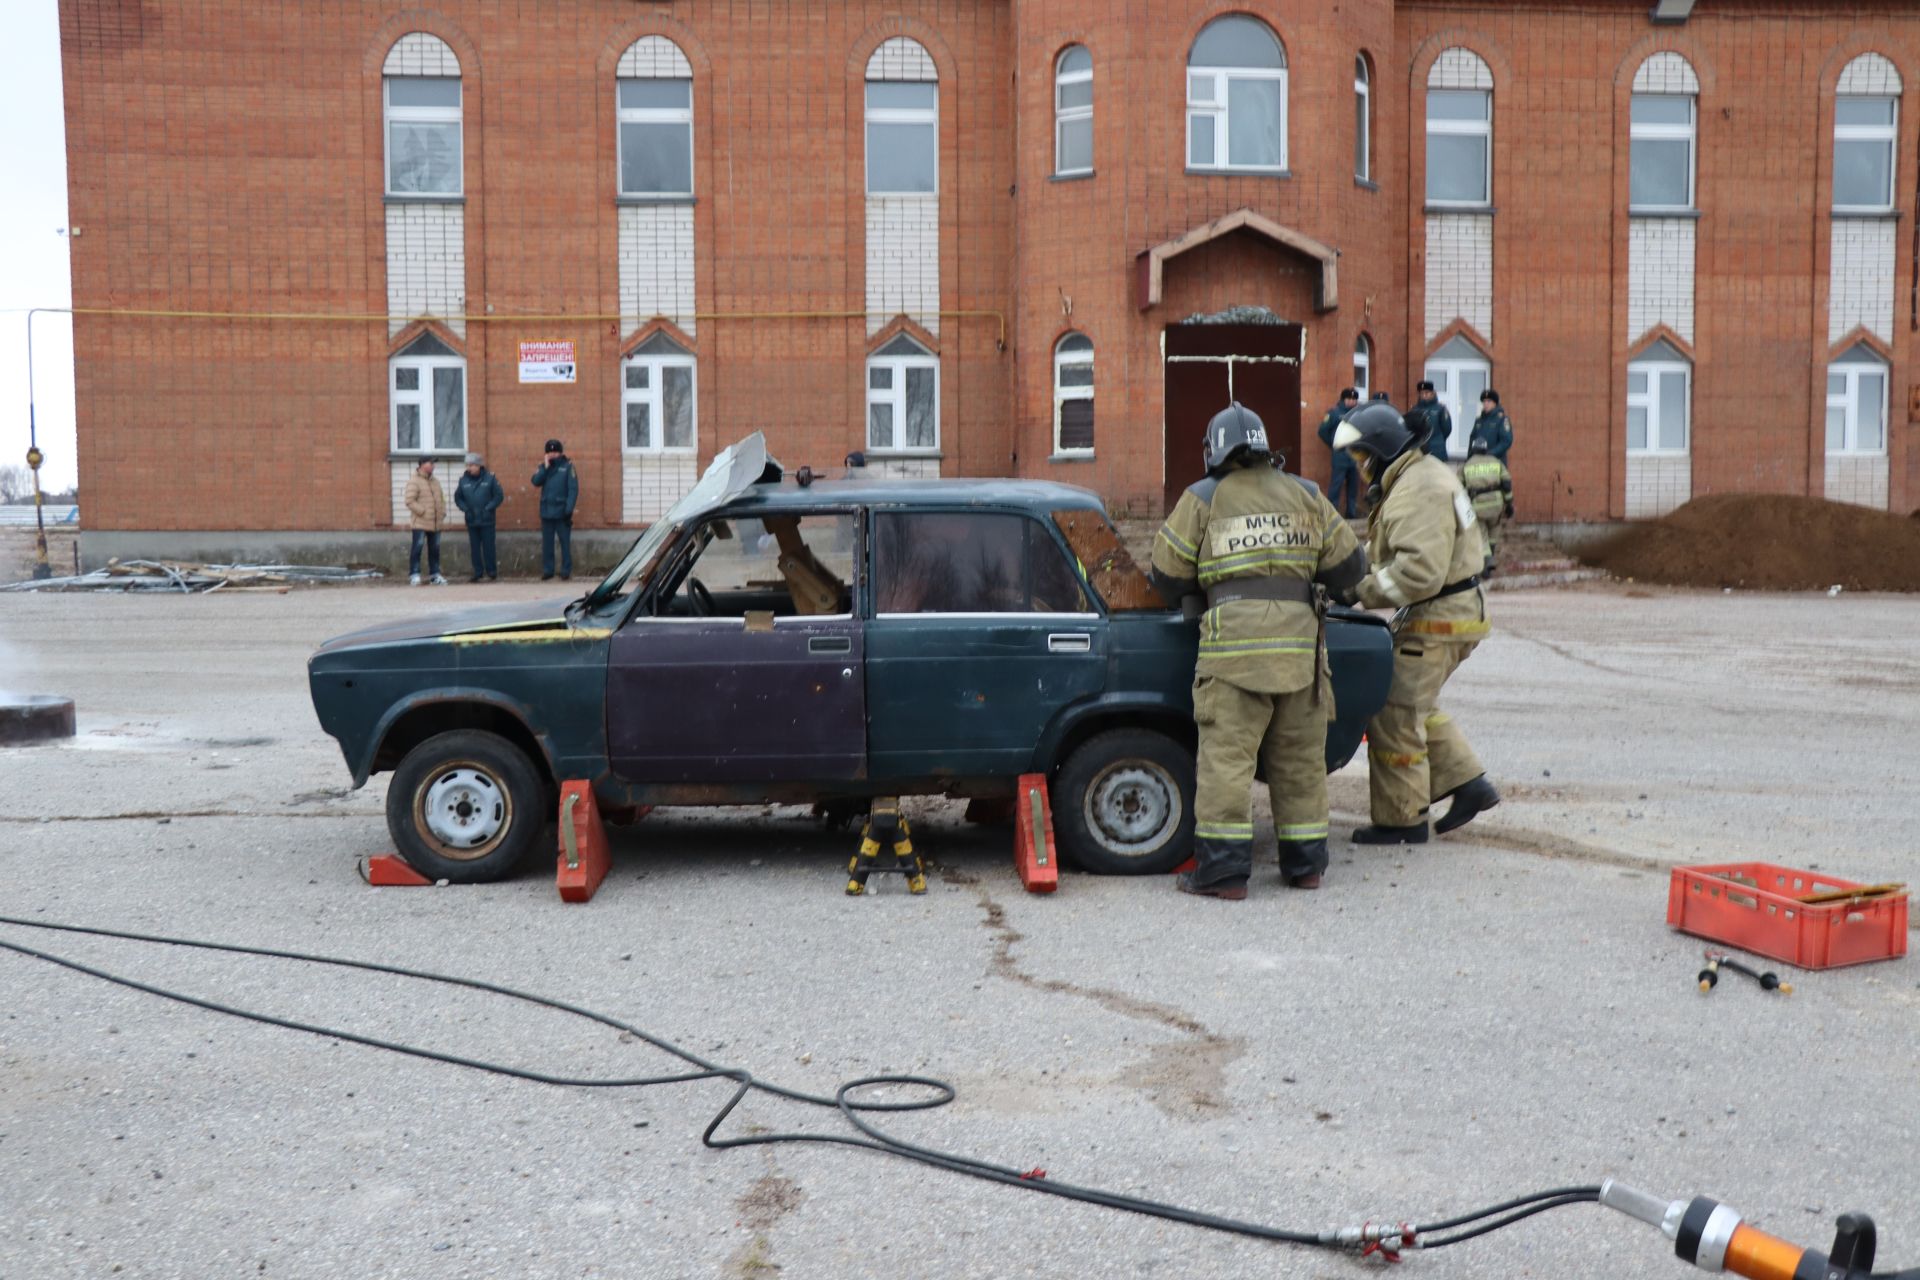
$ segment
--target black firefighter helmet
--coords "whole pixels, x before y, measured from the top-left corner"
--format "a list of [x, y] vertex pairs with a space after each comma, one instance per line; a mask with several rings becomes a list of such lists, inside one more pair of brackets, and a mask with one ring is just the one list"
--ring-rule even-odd
[[1216, 475], [1233, 465], [1242, 457], [1270, 457], [1271, 452], [1263, 422], [1255, 413], [1235, 401], [1211, 419], [1203, 443], [1203, 457], [1208, 474]]
[[1334, 434], [1333, 447], [1342, 450], [1358, 450], [1371, 455], [1382, 469], [1410, 449], [1423, 442], [1423, 435], [1411, 429], [1400, 411], [1389, 402], [1372, 402], [1358, 408], [1344, 419]]

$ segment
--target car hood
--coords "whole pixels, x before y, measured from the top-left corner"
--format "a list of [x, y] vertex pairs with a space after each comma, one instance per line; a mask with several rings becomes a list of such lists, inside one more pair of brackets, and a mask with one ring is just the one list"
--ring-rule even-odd
[[567, 626], [565, 611], [570, 599], [490, 605], [386, 623], [329, 639], [318, 649], [316, 656], [337, 651], [429, 639], [547, 629]]

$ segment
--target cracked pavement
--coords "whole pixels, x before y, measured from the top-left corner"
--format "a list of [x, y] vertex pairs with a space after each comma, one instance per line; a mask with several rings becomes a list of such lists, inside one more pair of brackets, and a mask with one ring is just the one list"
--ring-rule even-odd
[[[486, 978], [595, 1007], [781, 1083], [822, 1092], [856, 1075], [914, 1071], [952, 1080], [960, 1100], [883, 1126], [907, 1139], [1196, 1208], [1307, 1229], [1446, 1213], [1609, 1173], [1668, 1195], [1716, 1194], [1773, 1232], [1824, 1248], [1839, 1211], [1876, 1214], [1884, 1266], [1920, 1264], [1920, 1185], [1897, 1123], [1920, 1103], [1920, 974], [1909, 960], [1794, 977], [1790, 999], [1735, 981], [1702, 998], [1692, 983], [1703, 943], [1666, 929], [1666, 868], [1678, 862], [1771, 858], [1865, 881], [1917, 880], [1911, 775], [1920, 713], [1920, 647], [1908, 598], [1693, 594], [1612, 587], [1499, 595], [1494, 636], [1463, 668], [1445, 698], [1507, 794], [1507, 803], [1456, 836], [1419, 849], [1362, 852], [1339, 841], [1325, 891], [1292, 894], [1266, 869], [1244, 905], [1181, 897], [1162, 882], [1068, 876], [1050, 899], [1020, 892], [1005, 830], [962, 825], [958, 806], [912, 801], [915, 840], [940, 866], [927, 896], [841, 894], [849, 842], [789, 810], [664, 811], [614, 836], [616, 870], [591, 905], [562, 905], [543, 873], [478, 888], [367, 889], [354, 859], [386, 850], [380, 781], [356, 793], [306, 701], [303, 660], [327, 634], [432, 608], [541, 594], [517, 584], [431, 592], [375, 587], [215, 597], [10, 597], [0, 611], [0, 685], [74, 696], [82, 735], [68, 746], [0, 751], [0, 913], [323, 952]], [[0, 952], [0, 1277], [452, 1277], [1355, 1276], [1362, 1263], [1062, 1202], [833, 1146], [704, 1151], [698, 1136], [730, 1091], [718, 1082], [623, 1091], [548, 1088], [219, 1017]], [[362, 974], [5, 929], [6, 939], [283, 1016], [581, 1076], [665, 1072], [672, 1064], [629, 1036], [483, 996]], [[1656, 1232], [1583, 1206], [1406, 1263], [1408, 1276], [1654, 1277], [1684, 1274]], [[834, 1114], [753, 1098], [729, 1125], [839, 1132]], [[1364, 769], [1333, 779], [1337, 837], [1362, 817]]]

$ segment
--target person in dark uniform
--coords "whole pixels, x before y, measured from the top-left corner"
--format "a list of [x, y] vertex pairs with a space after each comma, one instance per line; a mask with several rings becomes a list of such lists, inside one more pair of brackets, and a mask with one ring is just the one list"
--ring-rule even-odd
[[1425, 432], [1424, 452], [1444, 462], [1449, 462], [1448, 443], [1453, 427], [1451, 416], [1445, 404], [1438, 400], [1432, 381], [1422, 380], [1417, 384], [1418, 402], [1405, 416], [1406, 426], [1416, 435]]
[[1469, 453], [1473, 445], [1484, 440], [1487, 446], [1485, 451], [1505, 467], [1513, 440], [1510, 420], [1501, 404], [1499, 393], [1490, 387], [1482, 393], [1480, 400], [1481, 411], [1473, 426], [1469, 443]]
[[1360, 483], [1357, 465], [1345, 451], [1333, 448], [1334, 433], [1342, 420], [1359, 405], [1359, 394], [1356, 388], [1348, 387], [1341, 392], [1338, 403], [1327, 412], [1318, 429], [1319, 438], [1329, 448], [1331, 456], [1331, 475], [1327, 496], [1331, 504], [1347, 519], [1355, 518]]

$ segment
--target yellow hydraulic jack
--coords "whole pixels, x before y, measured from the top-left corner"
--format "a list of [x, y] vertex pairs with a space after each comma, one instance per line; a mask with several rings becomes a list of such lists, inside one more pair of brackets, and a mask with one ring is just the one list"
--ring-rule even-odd
[[[924, 865], [912, 845], [910, 827], [895, 797], [880, 797], [873, 801], [867, 821], [863, 826], [859, 850], [849, 862], [846, 893], [852, 897], [868, 893], [867, 882], [872, 873], [897, 873], [905, 875], [910, 894], [924, 894], [927, 889]], [[887, 849], [888, 857], [882, 860], [882, 848]]]

